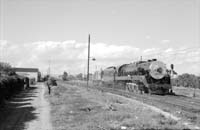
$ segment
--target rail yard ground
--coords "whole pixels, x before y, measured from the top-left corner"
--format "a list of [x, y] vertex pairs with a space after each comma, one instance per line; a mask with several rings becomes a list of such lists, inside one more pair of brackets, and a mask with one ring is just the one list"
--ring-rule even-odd
[[194, 97], [200, 99], [200, 89], [189, 88], [183, 87], [173, 87], [174, 92], [178, 95], [183, 95], [189, 97], [193, 97], [196, 96]]
[[[175, 106], [170, 105], [165, 109], [162, 107], [166, 107], [167, 104], [159, 102], [153, 101], [149, 104], [143, 100], [136, 96], [136, 97], [124, 95], [116, 92], [103, 89], [97, 89], [97, 86], [91, 86], [90, 88], [86, 88], [84, 83], [76, 82], [65, 82], [59, 81], [57, 87], [54, 87], [51, 96], [46, 93], [46, 97], [49, 100], [51, 108], [51, 120], [53, 129], [58, 130], [62, 130], [66, 129], [69, 130], [116, 130], [125, 129], [129, 130], [136, 129], [199, 129], [199, 122], [197, 121], [199, 118], [198, 116], [190, 115], [190, 117], [185, 117], [185, 113], [180, 116], [179, 115], [183, 111]], [[194, 118], [192, 121], [188, 119]], [[181, 112], [178, 115], [177, 112]], [[198, 112], [195, 114], [199, 114]]]
[[38, 83], [23, 91], [5, 102], [5, 106], [0, 108], [0, 129], [5, 130], [79, 130], [122, 130], [145, 129], [200, 129], [200, 109], [199, 90], [196, 90], [196, 98], [191, 98], [193, 91], [187, 88], [185, 92], [185, 88], [174, 88], [175, 92], [180, 94], [186, 94], [181, 96], [175, 96], [169, 95], [163, 96], [157, 95], [137, 94], [133, 94], [116, 89], [105, 87], [104, 85], [100, 86], [94, 83], [90, 83], [88, 89], [85, 82], [75, 81], [67, 81], [69, 82], [58, 81], [58, 86], [52, 86], [52, 92], [49, 96], [47, 88], [43, 83]]

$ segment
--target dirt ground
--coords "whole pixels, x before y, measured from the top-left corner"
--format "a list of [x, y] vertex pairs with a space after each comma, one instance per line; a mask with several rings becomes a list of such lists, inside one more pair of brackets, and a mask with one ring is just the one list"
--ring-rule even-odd
[[34, 86], [32, 86], [28, 89], [16, 95], [11, 99], [7, 102], [4, 108], [1, 108], [0, 116], [1, 116], [0, 120], [1, 120], [0, 126], [0, 130], [52, 130], [52, 127], [50, 121], [50, 108], [49, 104], [44, 97], [44, 94], [46, 90], [46, 87], [41, 83]]
[[187, 129], [188, 125], [180, 121], [180, 119], [173, 115], [169, 113], [157, 108], [132, 99], [117, 95], [93, 89], [88, 89], [76, 85], [72, 85], [62, 82], [58, 82], [58, 86], [53, 87], [50, 95], [48, 94], [46, 86], [42, 83], [32, 86], [28, 89], [16, 95], [11, 99], [7, 101], [5, 106], [0, 109], [0, 130], [122, 130], [145, 129]]
[[147, 105], [141, 102], [120, 96], [114, 94], [103, 92], [96, 90], [92, 89], [88, 89], [74, 85], [70, 85], [59, 81], [59, 85], [53, 89], [53, 93], [48, 98], [50, 102], [51, 108], [51, 120], [54, 130], [66, 130], [64, 129], [71, 130], [118, 130], [125, 129], [129, 130], [138, 129], [187, 129], [187, 126], [182, 122], [180, 122], [178, 118], [168, 113], [154, 107], [150, 107]]
[[189, 88], [183, 87], [178, 87], [174, 86], [173, 89], [176, 94], [184, 95], [189, 97], [193, 97], [199, 99], [200, 99], [200, 89]]

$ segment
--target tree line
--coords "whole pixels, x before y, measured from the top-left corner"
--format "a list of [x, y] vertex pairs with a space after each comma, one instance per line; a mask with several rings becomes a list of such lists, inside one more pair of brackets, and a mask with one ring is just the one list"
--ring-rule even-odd
[[174, 86], [178, 86], [178, 87], [180, 86], [194, 88], [199, 88], [200, 90], [200, 76], [197, 76], [193, 74], [183, 73], [185, 74], [180, 75], [172, 80], [172, 85]]
[[74, 75], [68, 74], [65, 70], [61, 76], [60, 74], [60, 78], [64, 81], [73, 80], [86, 80], [86, 77], [81, 73]]

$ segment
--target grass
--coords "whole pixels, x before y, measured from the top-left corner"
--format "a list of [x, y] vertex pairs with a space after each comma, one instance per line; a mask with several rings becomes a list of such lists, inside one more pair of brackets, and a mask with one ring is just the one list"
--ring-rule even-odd
[[71, 130], [119, 130], [123, 127], [127, 129], [181, 129], [185, 127], [178, 122], [167, 118], [161, 114], [155, 112], [144, 106], [140, 103], [134, 101], [127, 100], [124, 98], [103, 92], [98, 91], [94, 89], [89, 89], [89, 91], [83, 87], [78, 87], [77, 84], [81, 86], [81, 83], [73, 83], [67, 84], [63, 82], [58, 82], [58, 86], [52, 89], [52, 95], [46, 95], [46, 97], [50, 101], [51, 109], [51, 119], [53, 126], [54, 130], [60, 130], [64, 129]]
[[195, 98], [199, 98], [200, 100], [200, 89], [189, 88], [183, 87], [175, 87], [174, 85], [173, 90], [174, 92], [179, 95], [185, 95], [183, 96], [193, 97], [194, 91], [195, 93]]

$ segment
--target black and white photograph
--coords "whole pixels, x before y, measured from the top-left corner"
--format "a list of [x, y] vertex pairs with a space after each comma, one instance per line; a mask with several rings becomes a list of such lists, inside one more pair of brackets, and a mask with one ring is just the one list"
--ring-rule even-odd
[[0, 130], [200, 130], [200, 0], [0, 0]]

